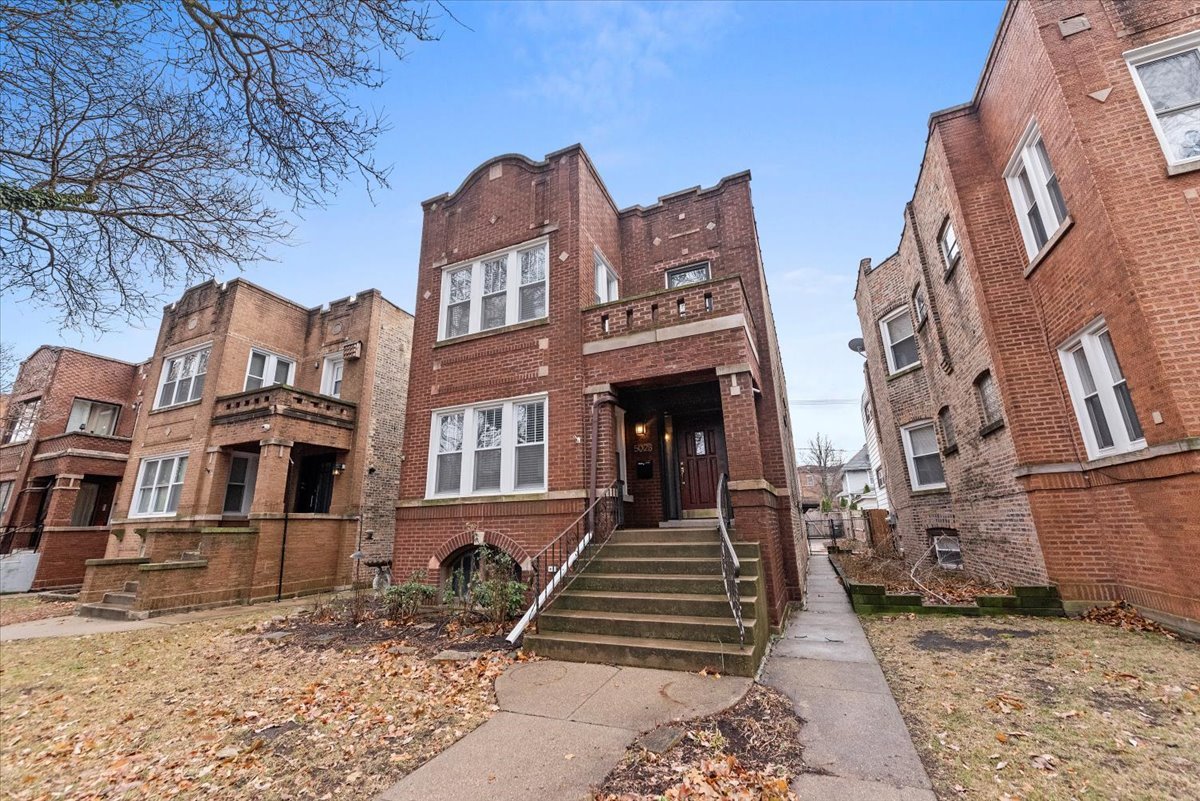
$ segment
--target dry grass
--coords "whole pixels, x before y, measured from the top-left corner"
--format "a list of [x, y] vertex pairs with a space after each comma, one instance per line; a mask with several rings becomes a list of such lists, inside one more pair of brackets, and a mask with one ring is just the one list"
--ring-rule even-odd
[[73, 602], [45, 602], [35, 595], [21, 594], [0, 596], [0, 626], [4, 626], [24, 622], [68, 615], [73, 614], [76, 604]]
[[391, 643], [371, 643], [346, 650], [305, 648], [262, 640], [255, 622], [271, 614], [265, 610], [257, 616], [119, 634], [5, 643], [0, 679], [0, 784], [7, 799], [52, 799], [251, 798], [266, 799], [370, 798], [478, 726], [494, 711], [493, 680], [510, 661], [496, 652], [470, 662], [442, 663], [389, 651]]
[[1151, 633], [1124, 631], [1077, 620], [1003, 617], [982, 619], [907, 616], [863, 618], [863, 623], [940, 799], [1200, 799], [1200, 646]]

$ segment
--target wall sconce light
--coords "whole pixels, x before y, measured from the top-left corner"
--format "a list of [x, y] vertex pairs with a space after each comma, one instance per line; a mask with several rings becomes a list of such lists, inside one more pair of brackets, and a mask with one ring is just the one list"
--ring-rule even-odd
[[346, 465], [343, 463], [336, 463], [333, 467], [333, 475], [338, 476], [346, 470]]
[[646, 434], [647, 428], [645, 423], [636, 423], [634, 429], [635, 427], [635, 434], [640, 437], [645, 436]]

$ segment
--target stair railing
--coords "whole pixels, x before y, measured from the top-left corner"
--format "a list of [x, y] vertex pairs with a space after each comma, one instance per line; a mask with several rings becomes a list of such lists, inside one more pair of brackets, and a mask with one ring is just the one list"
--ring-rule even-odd
[[624, 481], [616, 480], [600, 493], [577, 518], [531, 559], [530, 582], [533, 600], [524, 614], [506, 637], [507, 642], [515, 643], [548, 605], [553, 597], [564, 588], [570, 575], [582, 571], [590, 562], [598, 549], [623, 522]]
[[744, 645], [745, 629], [742, 613], [741, 598], [738, 583], [740, 575], [740, 561], [734, 549], [730, 536], [730, 529], [732, 525], [732, 504], [728, 484], [728, 474], [722, 473], [719, 479], [717, 497], [720, 538], [721, 565], [726, 595], [739, 633], [739, 642]]

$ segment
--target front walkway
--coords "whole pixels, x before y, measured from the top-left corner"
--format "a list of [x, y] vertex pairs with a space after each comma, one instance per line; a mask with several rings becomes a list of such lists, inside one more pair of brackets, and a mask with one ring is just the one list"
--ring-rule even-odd
[[812, 554], [809, 559], [806, 609], [794, 616], [771, 651], [762, 673], [762, 681], [788, 695], [804, 723], [802, 731], [805, 765], [819, 773], [807, 773], [793, 779], [793, 787], [802, 799], [836, 798], [845, 801], [935, 801], [930, 782], [874, 654], [828, 559], [824, 554]]
[[737, 702], [750, 686], [750, 679], [637, 668], [538, 660], [518, 665], [496, 680], [496, 695], [500, 711], [473, 732], [378, 796], [376, 801], [435, 801], [443, 798], [458, 801], [527, 801], [531, 799], [588, 799], [638, 735], [665, 722], [709, 715]]

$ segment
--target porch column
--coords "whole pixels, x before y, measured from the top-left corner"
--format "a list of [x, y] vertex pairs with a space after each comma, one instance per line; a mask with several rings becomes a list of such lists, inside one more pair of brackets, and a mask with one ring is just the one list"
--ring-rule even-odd
[[730, 367], [718, 367], [717, 371], [720, 388], [729, 477], [731, 481], [761, 480], [764, 476], [763, 459], [752, 377], [747, 366], [735, 365]]
[[222, 447], [208, 447], [204, 454], [204, 470], [200, 473], [202, 485], [199, 489], [196, 504], [196, 515], [207, 518], [218, 518], [222, 515], [232, 453]]
[[289, 499], [287, 482], [293, 441], [273, 438], [260, 441], [260, 455], [254, 496], [249, 514], [280, 514], [284, 512]]
[[[589, 440], [587, 460], [589, 471], [585, 478], [585, 482], [590, 482], [593, 452], [596, 460], [596, 491], [601, 492], [606, 488], [618, 477], [617, 466], [617, 443], [615, 415], [617, 400], [610, 384], [588, 386], [585, 390], [588, 407], [587, 435]], [[591, 441], [593, 431], [591, 417], [593, 403], [597, 414], [596, 441], [594, 450]]]
[[65, 474], [56, 475], [52, 485], [48, 491], [51, 493], [47, 503], [46, 512], [43, 522], [45, 527], [69, 527], [79, 493], [82, 475]]

